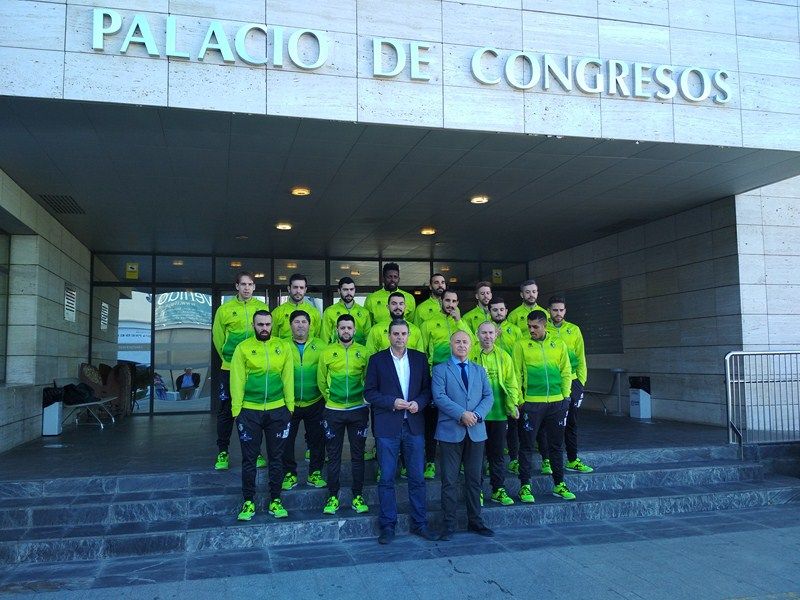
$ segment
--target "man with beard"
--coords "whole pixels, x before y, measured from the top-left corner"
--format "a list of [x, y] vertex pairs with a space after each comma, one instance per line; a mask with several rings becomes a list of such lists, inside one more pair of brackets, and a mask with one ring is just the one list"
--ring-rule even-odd
[[359, 344], [365, 345], [372, 325], [371, 315], [369, 311], [355, 302], [356, 286], [354, 280], [350, 277], [342, 277], [337, 284], [340, 297], [339, 301], [324, 310], [322, 320], [321, 339], [326, 343], [334, 343], [338, 341], [336, 323], [339, 316], [343, 314], [349, 314], [354, 317], [356, 328], [354, 341]]
[[476, 306], [462, 317], [462, 321], [467, 325], [472, 332], [476, 334], [480, 324], [492, 320], [489, 309], [489, 305], [492, 298], [492, 293], [491, 284], [487, 281], [481, 281], [476, 284], [475, 290]]
[[444, 275], [440, 273], [436, 273], [431, 276], [429, 281], [430, 297], [415, 308], [415, 323], [419, 328], [427, 320], [442, 313], [441, 312], [442, 297], [446, 289], [446, 283]]
[[286, 302], [275, 308], [272, 312], [274, 320], [274, 336], [289, 341], [292, 337], [292, 332], [289, 320], [290, 314], [296, 310], [303, 310], [311, 317], [309, 335], [313, 337], [319, 337], [321, 325], [321, 315], [315, 305], [306, 298], [308, 286], [306, 276], [299, 273], [291, 275], [287, 289], [289, 293], [289, 297]]
[[388, 310], [391, 318], [375, 324], [367, 337], [366, 348], [370, 355], [389, 348], [390, 343], [388, 334], [390, 325], [393, 320], [406, 320], [408, 325], [408, 330], [407, 347], [424, 353], [424, 348], [420, 329], [415, 325], [407, 321], [405, 317], [406, 306], [405, 301], [405, 296], [399, 292], [393, 292], [388, 299]]
[[318, 386], [325, 400], [323, 429], [326, 440], [327, 471], [329, 496], [323, 509], [324, 514], [334, 515], [339, 507], [340, 471], [344, 437], [347, 432], [350, 448], [352, 467], [352, 509], [358, 513], [368, 512], [369, 508], [362, 495], [364, 476], [364, 449], [368, 432], [369, 413], [368, 406], [364, 401], [364, 379], [368, 358], [366, 347], [353, 342], [355, 331], [355, 320], [350, 314], [342, 314], [337, 319], [338, 342], [329, 346], [321, 353], [318, 366], [317, 379]]
[[[237, 344], [254, 335], [252, 322], [254, 313], [259, 310], [268, 310], [267, 304], [254, 297], [255, 283], [253, 274], [248, 272], [239, 272], [235, 286], [237, 295], [223, 303], [215, 313], [212, 329], [212, 338], [213, 344], [220, 357], [222, 363], [219, 375], [219, 404], [217, 418], [217, 437], [218, 453], [215, 466], [216, 470], [227, 470], [229, 466], [229, 456], [228, 451], [234, 420], [231, 410], [230, 379], [230, 362]], [[260, 468], [266, 466], [266, 460], [259, 453], [256, 464]]]
[[405, 297], [406, 311], [406, 321], [412, 321], [415, 317], [416, 302], [413, 295], [399, 288], [400, 273], [398, 263], [391, 262], [383, 265], [382, 271], [383, 281], [383, 288], [372, 293], [367, 296], [364, 307], [371, 312], [373, 324], [390, 319], [387, 306], [388, 296], [395, 291], [400, 292]]
[[253, 317], [254, 336], [238, 344], [231, 360], [231, 377], [230, 381], [232, 413], [235, 418], [242, 451], [242, 489], [244, 502], [237, 520], [250, 521], [255, 513], [256, 458], [259, 452], [262, 434], [266, 440], [269, 469], [269, 484], [270, 500], [267, 511], [278, 519], [289, 516], [280, 499], [283, 467], [282, 462], [285, 441], [289, 433], [289, 424], [294, 408], [294, 375], [292, 355], [287, 343], [271, 336], [272, 316], [267, 310], [258, 310]]
[[538, 286], [535, 280], [530, 279], [520, 283], [520, 296], [522, 299], [522, 304], [513, 310], [508, 316], [508, 320], [513, 324], [519, 328], [525, 338], [524, 334], [528, 329], [528, 316], [533, 310], [544, 311], [544, 309], [537, 304], [538, 292]]

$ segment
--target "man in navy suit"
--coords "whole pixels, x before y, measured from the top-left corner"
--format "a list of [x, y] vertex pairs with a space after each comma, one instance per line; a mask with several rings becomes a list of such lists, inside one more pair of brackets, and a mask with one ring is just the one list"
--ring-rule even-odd
[[408, 490], [411, 509], [411, 532], [429, 540], [435, 539], [427, 527], [425, 480], [423, 476], [424, 464], [424, 421], [423, 410], [431, 401], [431, 383], [427, 359], [422, 352], [406, 348], [409, 331], [408, 323], [400, 318], [391, 322], [388, 332], [390, 347], [373, 355], [369, 360], [365, 381], [365, 400], [372, 406], [374, 413], [373, 421], [380, 475], [378, 486], [380, 535], [378, 541], [382, 544], [389, 544], [394, 536], [397, 519], [397, 503], [394, 485], [400, 450], [404, 457], [408, 475]]
[[432, 388], [433, 402], [439, 411], [436, 433], [436, 438], [440, 443], [442, 485], [441, 498], [443, 513], [443, 525], [439, 539], [445, 541], [451, 540], [456, 524], [456, 514], [458, 498], [457, 487], [460, 465], [464, 464], [466, 504], [469, 530], [488, 537], [495, 533], [485, 525], [481, 517], [480, 495], [481, 491], [481, 474], [484, 452], [484, 444], [487, 437], [484, 418], [492, 408], [493, 394], [486, 372], [482, 367], [467, 359], [471, 345], [470, 334], [459, 330], [450, 337], [451, 359], [434, 366], [432, 374]]

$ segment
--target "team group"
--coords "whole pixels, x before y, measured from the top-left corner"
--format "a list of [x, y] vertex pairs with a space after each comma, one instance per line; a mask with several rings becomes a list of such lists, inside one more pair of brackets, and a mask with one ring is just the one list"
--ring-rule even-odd
[[[216, 470], [229, 468], [228, 447], [234, 424], [241, 442], [243, 506], [238, 520], [249, 520], [255, 515], [256, 468], [269, 467], [269, 513], [278, 518], [289, 516], [279, 496], [299, 484], [295, 445], [300, 422], [304, 423], [309, 486], [329, 489], [323, 513], [335, 514], [339, 507], [340, 475], [344, 437], [348, 435], [352, 472], [351, 508], [359, 514], [370, 510], [363, 496], [364, 460], [378, 458], [379, 541], [386, 544], [393, 538], [397, 515], [394, 481], [397, 472], [408, 481], [412, 532], [430, 539], [449, 539], [455, 526], [456, 483], [460, 470], [464, 475], [469, 529], [492, 536], [480, 517], [482, 477], [487, 462], [493, 501], [502, 505], [515, 504], [504, 485], [506, 469], [520, 478], [519, 502], [534, 503], [531, 487], [532, 457], [536, 445], [542, 458], [541, 473], [553, 476], [552, 494], [569, 501], [576, 497], [564, 483], [564, 468], [584, 474], [593, 471], [577, 455], [577, 416], [587, 375], [583, 338], [579, 327], [565, 320], [565, 298], [551, 297], [546, 310], [538, 305], [538, 285], [532, 280], [521, 282], [521, 305], [509, 312], [505, 300], [492, 295], [491, 283], [482, 280], [475, 287], [476, 308], [461, 316], [457, 292], [447, 290], [444, 275], [436, 273], [429, 278], [430, 298], [417, 306], [413, 295], [399, 288], [400, 272], [397, 263], [384, 264], [382, 289], [368, 295], [363, 306], [355, 303], [356, 285], [349, 276], [338, 280], [339, 300], [322, 313], [306, 298], [307, 278], [299, 273], [290, 276], [288, 300], [270, 312], [266, 303], [254, 297], [255, 281], [250, 273], [240, 273], [235, 284], [237, 295], [220, 306], [213, 321], [213, 342], [222, 360]], [[439, 537], [428, 533], [425, 506], [425, 479], [435, 478], [438, 445], [444, 527]], [[371, 417], [375, 448], [366, 452]], [[263, 436], [268, 460], [260, 454]], [[327, 461], [326, 482], [321, 472]]]

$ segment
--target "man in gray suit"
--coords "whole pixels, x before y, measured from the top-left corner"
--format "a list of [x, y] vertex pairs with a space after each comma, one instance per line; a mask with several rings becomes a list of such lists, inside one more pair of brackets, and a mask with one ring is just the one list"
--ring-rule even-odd
[[461, 462], [464, 464], [466, 500], [469, 530], [488, 537], [494, 536], [494, 532], [484, 524], [480, 513], [481, 473], [484, 451], [484, 443], [487, 437], [484, 419], [492, 407], [493, 395], [486, 372], [481, 366], [467, 360], [471, 344], [469, 333], [458, 330], [450, 337], [451, 359], [434, 366], [432, 373], [432, 398], [439, 411], [435, 438], [440, 442], [441, 460], [443, 527], [439, 539], [445, 541], [451, 540], [456, 525], [457, 483]]

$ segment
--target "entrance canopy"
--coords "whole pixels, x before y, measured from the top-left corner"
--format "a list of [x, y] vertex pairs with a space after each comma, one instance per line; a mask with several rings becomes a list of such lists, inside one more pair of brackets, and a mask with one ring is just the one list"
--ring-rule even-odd
[[[387, 259], [458, 258], [523, 261], [583, 243], [648, 221], [800, 174], [800, 153], [775, 150], [536, 135], [485, 133], [163, 108], [4, 97], [0, 101], [0, 167], [94, 252], [230, 254], [234, 255], [383, 257]], [[309, 196], [293, 196], [289, 190], [298, 186], [310, 189]], [[473, 196], [489, 196], [488, 204], [471, 204]], [[292, 225], [289, 231], [276, 230], [278, 222]], [[435, 228], [435, 235], [421, 235], [424, 227]]]

